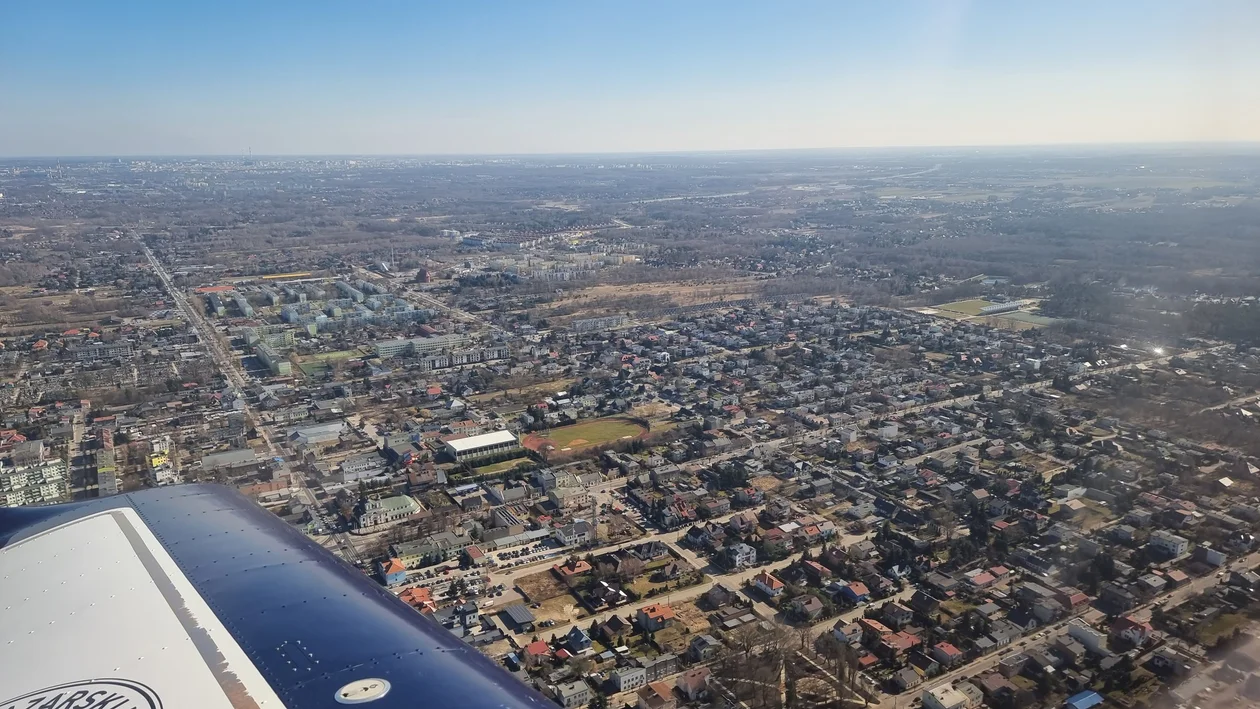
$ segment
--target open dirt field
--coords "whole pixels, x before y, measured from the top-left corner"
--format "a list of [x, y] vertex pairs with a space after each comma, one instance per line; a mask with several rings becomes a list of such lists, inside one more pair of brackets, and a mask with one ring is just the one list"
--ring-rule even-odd
[[610, 297], [623, 297], [628, 294], [639, 295], [658, 295], [667, 297], [678, 305], [690, 305], [710, 302], [723, 299], [737, 299], [759, 293], [759, 282], [755, 279], [746, 279], [734, 279], [720, 283], [706, 282], [668, 282], [625, 285], [600, 285], [574, 292], [571, 297], [576, 300]]
[[689, 630], [692, 635], [709, 631], [710, 625], [705, 613], [698, 608], [693, 602], [683, 602], [672, 605], [679, 623]]
[[577, 601], [574, 597], [566, 593], [564, 596], [559, 596], [542, 602], [541, 607], [531, 610], [538, 622], [553, 620], [559, 625], [590, 616]]
[[751, 277], [720, 282], [706, 281], [689, 281], [600, 285], [574, 290], [535, 313], [538, 317], [594, 317], [610, 314], [693, 305], [723, 300], [736, 300], [760, 294], [763, 283]]
[[542, 602], [560, 596], [568, 596], [569, 592], [566, 586], [558, 580], [549, 568], [530, 575], [518, 578], [516, 584], [523, 595], [527, 597], [530, 602]]
[[517, 579], [516, 585], [529, 604], [539, 603], [541, 607], [530, 609], [538, 622], [553, 620], [559, 625], [589, 615], [569, 592], [568, 588], [548, 569]]
[[776, 490], [782, 486], [782, 481], [770, 476], [764, 476], [755, 478], [750, 481], [750, 486], [767, 493]]
[[540, 399], [568, 389], [577, 380], [573, 378], [565, 378], [531, 385], [515, 389], [493, 391], [471, 396], [469, 400], [478, 403], [490, 402], [499, 399], [525, 400], [534, 399]]

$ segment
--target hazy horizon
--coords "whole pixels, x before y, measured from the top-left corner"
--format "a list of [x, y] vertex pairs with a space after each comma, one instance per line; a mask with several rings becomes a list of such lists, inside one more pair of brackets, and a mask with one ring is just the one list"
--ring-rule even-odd
[[587, 157], [592, 158], [693, 156], [731, 156], [837, 154], [859, 154], [882, 155], [909, 154], [928, 156], [937, 151], [997, 154], [1015, 152], [1129, 152], [1168, 151], [1179, 150], [1211, 152], [1215, 149], [1239, 148], [1260, 150], [1260, 140], [1248, 141], [1196, 141], [1011, 144], [972, 145], [904, 145], [804, 147], [800, 148], [759, 148], [696, 150], [555, 152], [481, 153], [474, 152], [452, 153], [273, 153], [246, 152], [236, 153], [94, 154], [32, 155], [0, 155], [0, 160], [13, 161], [123, 159], [255, 159], [404, 159], [567, 158]]
[[1112, 3], [1007, 4], [991, 0], [923, 2], [878, 6], [807, 2], [778, 6], [749, 3], [644, 3], [626, 7], [560, 2], [529, 6], [498, 2], [434, 5], [229, 2], [187, 6], [143, 0], [119, 6], [83, 2], [0, 6], [0, 23], [13, 30], [0, 51], [6, 109], [0, 112], [0, 157], [227, 156], [464, 156], [657, 154], [776, 150], [828, 150], [1252, 143], [1260, 140], [1260, 42], [1260, 5], [1242, 0], [1211, 2], [1118, 0]]

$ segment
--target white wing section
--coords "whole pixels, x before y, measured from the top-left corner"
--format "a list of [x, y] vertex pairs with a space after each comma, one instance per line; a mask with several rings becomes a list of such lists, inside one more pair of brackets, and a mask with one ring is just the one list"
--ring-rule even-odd
[[121, 709], [282, 708], [283, 704], [135, 511], [121, 508], [79, 519], [0, 549], [0, 708], [36, 706]]

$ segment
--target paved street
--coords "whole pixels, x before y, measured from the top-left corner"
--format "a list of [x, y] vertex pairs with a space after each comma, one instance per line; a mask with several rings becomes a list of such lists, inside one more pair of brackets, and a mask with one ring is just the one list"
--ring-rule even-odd
[[[170, 275], [150, 249], [146, 246], [144, 252], [154, 271], [165, 287], [175, 304], [176, 308], [197, 332], [199, 339], [243, 406], [242, 413], [264, 442], [267, 454], [275, 458], [286, 458], [285, 453], [272, 439], [268, 426], [264, 424], [250, 405], [245, 395], [248, 386], [239, 368], [237, 359], [227, 348], [212, 325], [208, 322], [199, 308], [189, 302], [182, 290], [175, 286]], [[348, 560], [355, 562], [360, 560], [358, 551], [347, 534], [334, 531], [330, 536], [336, 543], [335, 548]], [[304, 476], [295, 474], [290, 477], [301, 497], [312, 511], [319, 510], [320, 506], [314, 494], [307, 485]]]

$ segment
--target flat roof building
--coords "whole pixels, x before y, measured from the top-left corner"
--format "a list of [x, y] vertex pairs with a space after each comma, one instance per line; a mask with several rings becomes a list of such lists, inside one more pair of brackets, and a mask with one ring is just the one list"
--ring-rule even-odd
[[945, 684], [923, 692], [922, 699], [925, 709], [971, 709], [971, 698], [951, 684]]
[[258, 466], [264, 461], [251, 449], [234, 449], [205, 455], [201, 460], [203, 470], [209, 472], [223, 470], [230, 472], [236, 472], [246, 468]]
[[14, 467], [0, 466], [0, 507], [12, 507], [48, 504], [70, 500], [69, 476], [66, 464], [60, 460], [52, 460], [30, 465]]
[[430, 337], [425, 337], [405, 339], [383, 340], [375, 343], [374, 348], [378, 357], [387, 358], [404, 355], [419, 355], [437, 353], [443, 353], [466, 346], [469, 342], [469, 338], [462, 334], [449, 334]]
[[255, 353], [259, 360], [268, 368], [272, 375], [279, 376], [286, 376], [292, 374], [292, 365], [287, 356], [279, 352], [272, 347], [264, 343], [259, 343], [255, 348]]
[[306, 426], [292, 429], [290, 439], [300, 444], [308, 446], [335, 442], [339, 440], [341, 435], [345, 428], [344, 421], [333, 421], [328, 423]]
[[521, 447], [515, 433], [505, 430], [446, 441], [444, 450], [457, 461], [470, 460], [490, 455], [514, 451]]
[[532, 629], [535, 622], [535, 617], [523, 603], [518, 603], [507, 606], [500, 614], [505, 615], [512, 625], [516, 628], [518, 632], [528, 629]]

